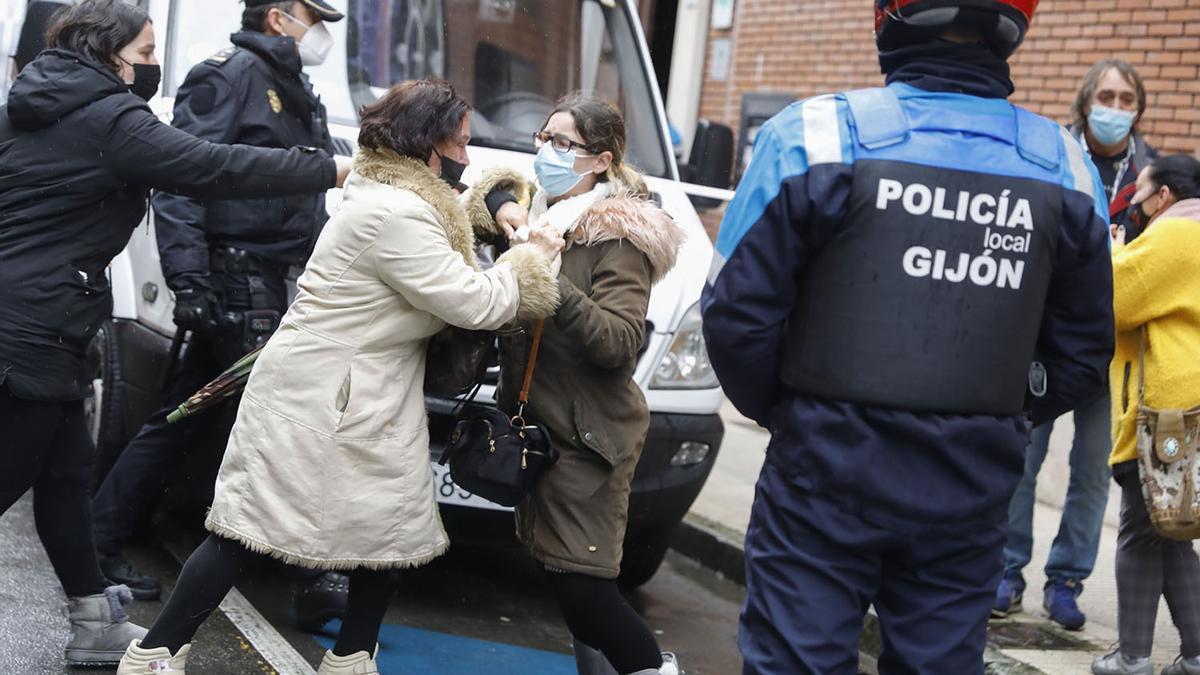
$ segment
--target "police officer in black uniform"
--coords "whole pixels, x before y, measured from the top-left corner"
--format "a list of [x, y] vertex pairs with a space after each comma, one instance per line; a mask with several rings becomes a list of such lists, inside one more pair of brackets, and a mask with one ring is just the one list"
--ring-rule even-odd
[[[153, 415], [120, 457], [94, 497], [94, 525], [102, 569], [112, 581], [128, 585], [139, 599], [156, 599], [162, 591], [158, 581], [134, 571], [121, 552], [139, 522], [150, 512], [172, 473], [177, 473], [187, 452], [224, 448], [236, 414], [236, 404], [229, 404], [220, 412], [168, 425], [164, 416], [247, 352], [263, 344], [277, 327], [287, 304], [286, 276], [291, 266], [303, 266], [327, 217], [324, 192], [277, 199], [203, 201], [160, 192], [153, 197], [157, 238], [165, 279], [175, 295], [175, 324], [191, 332], [191, 341], [170, 384], [163, 409]], [[280, 148], [307, 146], [333, 151], [324, 108], [301, 67], [320, 65], [334, 43], [323, 22], [339, 22], [344, 16], [322, 0], [245, 0], [242, 31], [231, 35], [232, 45], [194, 67], [178, 91], [172, 125], [208, 141]], [[347, 578], [331, 572], [304, 577], [297, 590], [297, 615], [302, 627], [313, 629], [344, 611]]]

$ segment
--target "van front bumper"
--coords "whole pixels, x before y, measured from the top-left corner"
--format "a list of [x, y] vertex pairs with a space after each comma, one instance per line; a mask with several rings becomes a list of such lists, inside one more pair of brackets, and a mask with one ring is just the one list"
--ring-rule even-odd
[[[652, 413], [647, 437], [631, 488], [628, 529], [632, 532], [669, 532], [686, 514], [700, 492], [713, 467], [724, 436], [724, 424], [718, 414]], [[513, 528], [501, 524], [511, 522], [511, 513], [491, 508], [481, 508], [454, 498], [446, 499], [439, 493], [445, 524], [452, 534], [470, 540], [512, 539]], [[436, 463], [441, 456], [445, 441], [452, 429], [454, 401], [427, 397], [426, 402], [430, 417], [431, 443], [431, 461]], [[689, 463], [681, 463], [680, 451], [689, 443]], [[709, 446], [707, 452], [699, 459], [697, 444]]]

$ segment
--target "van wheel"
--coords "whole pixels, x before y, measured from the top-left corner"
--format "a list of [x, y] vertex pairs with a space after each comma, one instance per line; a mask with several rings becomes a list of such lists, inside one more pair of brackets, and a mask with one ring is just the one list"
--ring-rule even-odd
[[622, 563], [617, 583], [624, 589], [634, 589], [648, 582], [658, 571], [668, 551], [674, 526], [662, 528], [652, 528], [644, 531], [628, 533], [624, 542]]
[[123, 413], [124, 386], [121, 374], [120, 351], [113, 323], [107, 320], [100, 328], [87, 350], [87, 362], [94, 389], [93, 397], [84, 401], [85, 419], [96, 447], [95, 462], [95, 487], [99, 486], [124, 447], [125, 439]]

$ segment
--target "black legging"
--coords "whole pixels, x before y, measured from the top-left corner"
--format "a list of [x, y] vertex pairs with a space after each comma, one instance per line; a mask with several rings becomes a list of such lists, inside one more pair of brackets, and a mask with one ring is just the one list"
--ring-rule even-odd
[[572, 635], [581, 642], [602, 652], [618, 673], [626, 674], [648, 669], [657, 670], [662, 666], [662, 658], [658, 643], [647, 625], [628, 603], [620, 592], [615, 580], [598, 578], [580, 574], [545, 570], [552, 590], [558, 600], [561, 611]]
[[89, 492], [94, 462], [94, 446], [84, 420], [82, 401], [46, 402], [29, 401], [13, 397], [5, 386], [0, 385], [0, 497], [0, 514], [4, 513], [32, 487], [34, 494], [34, 512], [37, 531], [67, 597], [81, 597], [102, 593], [108, 584], [99, 567], [92, 532], [91, 499]]
[[[237, 542], [211, 534], [192, 554], [184, 566], [175, 589], [163, 610], [140, 645], [147, 649], [166, 647], [173, 653], [191, 641], [199, 627], [217, 607], [231, 589], [246, 566], [258, 556]], [[349, 573], [350, 585], [347, 613], [333, 651], [340, 656], [348, 656], [360, 651], [374, 654], [382, 621], [390, 600], [393, 588], [388, 572], [360, 568]]]

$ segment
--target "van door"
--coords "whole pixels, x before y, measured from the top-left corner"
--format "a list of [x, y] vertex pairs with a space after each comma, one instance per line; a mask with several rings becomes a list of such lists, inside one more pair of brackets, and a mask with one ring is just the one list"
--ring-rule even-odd
[[7, 93], [18, 70], [14, 58], [17, 52], [27, 5], [26, 0], [0, 0], [0, 105], [7, 99]]

